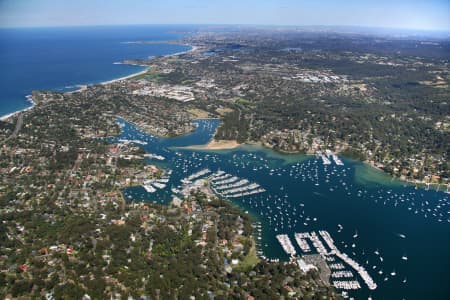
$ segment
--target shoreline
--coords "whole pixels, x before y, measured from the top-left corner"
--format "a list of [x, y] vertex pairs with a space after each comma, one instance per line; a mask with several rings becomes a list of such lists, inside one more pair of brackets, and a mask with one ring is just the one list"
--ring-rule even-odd
[[[136, 76], [142, 75], [148, 72], [150, 67], [146, 65], [136, 65], [139, 66], [146, 67], [145, 69], [129, 75], [97, 83], [80, 84], [78, 89], [71, 91], [63, 93], [64, 94], [70, 94], [78, 92], [81, 92], [85, 90], [90, 86], [98, 84], [105, 85], [110, 84], [115, 82], [129, 79]], [[23, 108], [7, 114], [0, 116], [0, 121], [5, 121], [18, 114], [32, 109], [37, 105], [33, 100], [31, 95], [27, 95], [25, 98], [31, 102], [31, 106]], [[198, 50], [199, 48], [198, 46], [190, 45], [191, 44], [180, 43], [179, 45], [189, 46], [191, 49], [170, 54], [163, 55], [162, 57], [178, 56], [184, 54]], [[117, 62], [113, 62], [113, 64], [118, 64]], [[127, 65], [133, 65], [132, 63]], [[122, 64], [127, 64], [125, 63], [119, 63]]]
[[[120, 81], [129, 79], [133, 77], [145, 74], [149, 69], [149, 67], [144, 65], [139, 65], [137, 66], [147, 67], [143, 70], [138, 72], [125, 76], [110, 80], [101, 82], [97, 84], [104, 85], [105, 85]], [[86, 87], [86, 88], [89, 86], [94, 85], [96, 84], [87, 84]], [[131, 64], [130, 64], [128, 65], [133, 65]]]
[[0, 121], [6, 121], [11, 118], [23, 112], [28, 111], [35, 107], [36, 106], [36, 102], [33, 101], [32, 95], [28, 95], [25, 97], [30, 103], [31, 101], [31, 106], [9, 113], [5, 115], [0, 116]]
[[78, 84], [79, 88], [77, 89], [72, 91], [64, 92], [64, 94], [71, 94], [84, 91], [90, 86], [97, 85], [105, 85], [110, 84], [115, 82], [129, 79], [133, 77], [145, 74], [149, 69], [149, 67], [145, 65], [128, 64], [124, 63], [118, 63], [116, 62], [112, 64], [134, 65], [137, 66], [146, 67], [145, 69], [132, 74], [113, 79], [96, 83], [91, 83], [79, 85]]
[[202, 145], [194, 145], [185, 147], [181, 147], [185, 149], [198, 150], [226, 150], [235, 149], [243, 145], [234, 140], [216, 140], [214, 139], [212, 140], [206, 144]]
[[[286, 156], [293, 155], [303, 155], [311, 157], [315, 156], [315, 154], [309, 153], [294, 152], [280, 151], [274, 149], [261, 142], [251, 143], [244, 143], [240, 144], [233, 140], [217, 140], [213, 139], [206, 144], [202, 145], [194, 145], [185, 147], [181, 147], [182, 149], [197, 150], [203, 151], [208, 150], [216, 151], [225, 150], [231, 150], [247, 145], [258, 145], [264, 148]], [[441, 191], [445, 193], [448, 185], [444, 183], [431, 182], [427, 182], [423, 180], [411, 179], [408, 178], [402, 179], [376, 166], [375, 164], [368, 161], [363, 161], [351, 158], [352, 157], [342, 156], [348, 159], [353, 160], [360, 162], [373, 169], [379, 171], [383, 173], [390, 178], [390, 181], [394, 181], [400, 184], [414, 186], [417, 188], [429, 189], [434, 187], [439, 190], [439, 186], [444, 188]]]
[[[103, 85], [111, 84], [120, 81], [129, 79], [138, 76], [146, 74], [149, 70], [151, 68], [147, 65], [135, 64], [130, 63], [130, 64], [122, 62], [113, 62], [113, 64], [133, 65], [136, 66], [145, 67], [145, 69], [132, 74], [113, 79], [96, 83], [92, 83], [81, 85], [80, 84], [81, 88], [78, 89], [73, 91], [67, 92], [64, 94], [70, 94], [83, 91], [87, 89], [90, 86], [98, 84]], [[191, 49], [184, 51], [182, 51], [171, 54], [162, 55], [162, 57], [166, 58], [167, 57], [176, 56], [184, 54], [198, 50], [198, 48], [200, 47], [187, 44], [178, 44], [191, 47]]]
[[[182, 148], [196, 150], [228, 150], [235, 149], [245, 144], [240, 144], [235, 141], [223, 140], [213, 140], [208, 143], [203, 145], [194, 145]], [[360, 161], [375, 169], [381, 171], [387, 175], [393, 180], [397, 180], [404, 183], [412, 185], [424, 187], [435, 186], [446, 186], [446, 183], [433, 182], [418, 179], [406, 178], [402, 179], [376, 166], [374, 162], [366, 161]], [[150, 68], [148, 65], [131, 64], [120, 62], [113, 62], [113, 64], [125, 64], [145, 67], [145, 69], [128, 75], [113, 79], [97, 83], [92, 83], [81, 85], [79, 85], [80, 88], [73, 91], [66, 92], [63, 94], [70, 94], [84, 91], [90, 86], [98, 84], [103, 85], [111, 84], [115, 82], [126, 80], [141, 75], [146, 74]], [[0, 121], [6, 121], [22, 112], [25, 112], [32, 109], [36, 106], [36, 102], [34, 102], [31, 95], [27, 95], [26, 98], [32, 105], [1, 116], [0, 117]], [[160, 56], [165, 58], [169, 57], [173, 57], [196, 51], [201, 47], [192, 45], [185, 43], [179, 43], [179, 45], [189, 46], [190, 49]], [[306, 154], [294, 151], [283, 151], [278, 149], [276, 150], [269, 146], [263, 143], [260, 144], [265, 148], [270, 149], [284, 155]], [[201, 120], [205, 118], [197, 118]]]

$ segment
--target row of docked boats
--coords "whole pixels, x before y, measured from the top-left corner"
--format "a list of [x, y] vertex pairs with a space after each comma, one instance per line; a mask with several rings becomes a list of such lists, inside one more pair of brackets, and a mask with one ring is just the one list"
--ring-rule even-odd
[[316, 153], [317, 157], [319, 157], [321, 158], [324, 165], [328, 165], [332, 164], [332, 160], [339, 166], [343, 166], [344, 164], [340, 158], [334, 153], [331, 151], [327, 149], [323, 152], [321, 151], [317, 151]]
[[153, 154], [155, 153], [148, 153], [144, 154], [144, 157], [147, 158], [159, 160], [165, 160], [165, 157], [161, 155]]
[[153, 193], [157, 191], [158, 189], [162, 189], [166, 188], [169, 178], [165, 177], [164, 178], [156, 179], [150, 179], [144, 180], [142, 187], [145, 189], [147, 193]]
[[276, 235], [277, 240], [278, 240], [282, 247], [284, 251], [288, 254], [292, 256], [294, 256], [296, 255], [296, 251], [287, 234], [278, 234], [280, 235]]
[[217, 194], [224, 197], [229, 198], [235, 198], [247, 196], [262, 193], [266, 191], [257, 183], [252, 183], [247, 179], [243, 179], [224, 172], [224, 171], [219, 170], [210, 177], [210, 185], [212, 190]]
[[[353, 278], [353, 272], [346, 270], [344, 263], [354, 269], [363, 280], [370, 290], [376, 289], [377, 285], [364, 267], [351, 258], [346, 254], [341, 252], [335, 245], [331, 236], [327, 231], [321, 230], [318, 235], [316, 232], [295, 233], [295, 239], [302, 252], [308, 253], [312, 251], [308, 241], [312, 243], [317, 252], [324, 258], [332, 272], [332, 278]], [[280, 234], [276, 236], [283, 249], [288, 255], [293, 256], [296, 254], [295, 248], [291, 242], [288, 235], [284, 234]], [[349, 281], [338, 280], [333, 282], [336, 287], [340, 289], [350, 290], [362, 288], [356, 279]], [[319, 235], [325, 242], [329, 250], [328, 251], [320, 238]], [[335, 261], [336, 256], [341, 262]]]
[[182, 183], [186, 184], [191, 183], [195, 180], [205, 176], [212, 172], [211, 171], [211, 170], [207, 168], [203, 169], [194, 173], [187, 177], [181, 180]]

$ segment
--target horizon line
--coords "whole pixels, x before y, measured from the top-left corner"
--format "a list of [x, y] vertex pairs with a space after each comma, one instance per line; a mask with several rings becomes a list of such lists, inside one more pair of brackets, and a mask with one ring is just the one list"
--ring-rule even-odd
[[276, 27], [305, 28], [309, 27], [336, 28], [372, 29], [385, 30], [405, 31], [428, 32], [437, 32], [450, 34], [450, 28], [446, 29], [442, 28], [439, 29], [435, 28], [421, 28], [399, 27], [376, 26], [362, 25], [327, 25], [317, 24], [303, 25], [281, 24], [254, 24], [246, 23], [242, 24], [236, 23], [226, 23], [222, 24], [218, 23], [133, 23], [131, 24], [87, 24], [65, 25], [53, 25], [31, 26], [27, 25], [21, 26], [0, 26], [0, 29], [18, 29], [61, 28], [67, 28], [90, 27], [114, 27], [137, 26], [228, 26], [232, 27], [236, 26], [249, 27]]

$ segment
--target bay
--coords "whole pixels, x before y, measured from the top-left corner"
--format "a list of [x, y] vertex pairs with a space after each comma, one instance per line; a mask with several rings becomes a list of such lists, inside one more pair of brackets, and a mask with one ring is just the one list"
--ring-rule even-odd
[[167, 187], [154, 193], [148, 193], [141, 187], [128, 188], [123, 191], [129, 201], [146, 201], [168, 204], [172, 197], [171, 188], [179, 188], [182, 179], [205, 168], [209, 168], [213, 173], [219, 170], [259, 184], [266, 192], [254, 195], [229, 199], [236, 205], [253, 216], [255, 223], [261, 225], [261, 232], [255, 230], [259, 252], [268, 258], [289, 259], [274, 236], [287, 233], [298, 253], [303, 254], [293, 238], [295, 233], [325, 230], [329, 232], [339, 250], [345, 253], [365, 267], [378, 286], [376, 290], [370, 290], [350, 267], [363, 289], [349, 294], [357, 299], [427, 299], [446, 298], [449, 294], [449, 288], [446, 282], [450, 275], [449, 261], [450, 241], [449, 197], [446, 193], [416, 188], [403, 182], [390, 180], [389, 176], [363, 163], [341, 157], [345, 166], [339, 166], [335, 164], [324, 165], [321, 159], [311, 156], [278, 154], [268, 149], [253, 145], [225, 151], [198, 151], [183, 149], [184, 146], [204, 144], [211, 140], [219, 120], [199, 120], [196, 131], [184, 136], [173, 138], [159, 138], [145, 133], [121, 118], [122, 132], [120, 136], [111, 140], [112, 142], [124, 139], [140, 141], [147, 145], [138, 144], [147, 151], [165, 157], [164, 161], [152, 159], [147, 161], [172, 171]]

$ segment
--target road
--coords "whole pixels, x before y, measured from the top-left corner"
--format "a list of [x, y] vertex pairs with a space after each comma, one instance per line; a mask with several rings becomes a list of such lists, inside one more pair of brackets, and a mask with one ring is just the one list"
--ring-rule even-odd
[[3, 143], [4, 143], [12, 139], [16, 138], [22, 127], [23, 123], [23, 113], [19, 113], [16, 124], [15, 128], [12, 134], [4, 140], [3, 139]]

